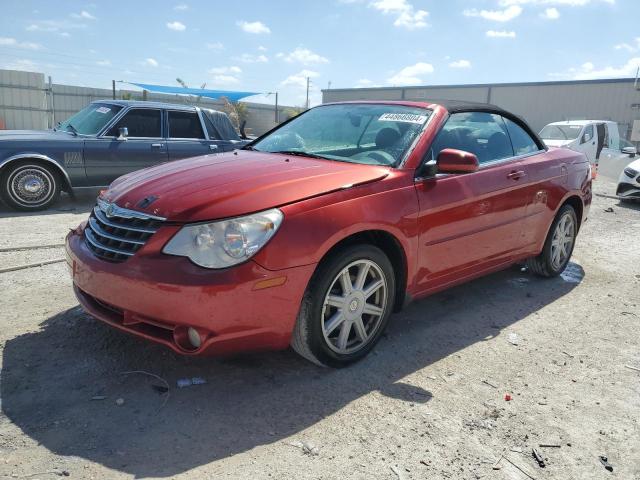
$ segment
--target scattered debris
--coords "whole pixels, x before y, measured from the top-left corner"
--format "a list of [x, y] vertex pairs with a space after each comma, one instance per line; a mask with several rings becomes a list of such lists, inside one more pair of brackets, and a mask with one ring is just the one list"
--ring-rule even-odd
[[582, 268], [578, 265], [572, 262], [570, 262], [565, 269], [560, 275], [563, 280], [568, 283], [573, 283], [577, 284], [581, 282], [584, 277], [584, 272]]
[[499, 388], [486, 380], [482, 380], [482, 384], [483, 383], [495, 389]]
[[[154, 378], [158, 380], [164, 384], [164, 388], [166, 388], [166, 395], [161, 405], [158, 410], [162, 409], [167, 402], [169, 398], [169, 385], [167, 381], [163, 378], [155, 374], [140, 370], [135, 371], [131, 371], [121, 372], [121, 375], [133, 375], [131, 374], [145, 375]], [[157, 385], [153, 387], [158, 387]]]
[[200, 385], [205, 384], [207, 383], [205, 379], [201, 377], [194, 377], [190, 378], [186, 378], [178, 379], [177, 381], [177, 385], [179, 388], [183, 388], [188, 387], [194, 385]]
[[300, 448], [304, 454], [312, 456], [316, 456], [319, 455], [319, 448], [310, 443], [306, 442], [302, 441], [304, 442], [287, 443], [287, 444], [296, 448]]
[[565, 351], [560, 352], [562, 353], [570, 358], [575, 358], [574, 355], [572, 355]]
[[115, 400], [116, 405], [121, 406], [125, 403], [124, 399], [123, 398], [119, 398]]
[[390, 467], [393, 473], [397, 476], [399, 480], [403, 480], [404, 478], [400, 469], [396, 466], [392, 466]]
[[[29, 478], [37, 476], [53, 474], [54, 475], [68, 477], [70, 476], [70, 472], [66, 470], [63, 470], [56, 469], [52, 470], [40, 472], [24, 475], [20, 478]], [[14, 475], [15, 478], [18, 475]]]
[[65, 243], [61, 243], [57, 244], [53, 244], [37, 246], [28, 246], [10, 247], [6, 247], [0, 248], [0, 252], [5, 253], [3, 252], [26, 251], [30, 250], [43, 249], [58, 248], [65, 247]]
[[598, 457], [600, 461], [606, 470], [610, 472], [613, 472], [613, 467], [610, 463], [609, 465], [608, 459], [606, 456], [602, 455]]
[[625, 369], [626, 368], [636, 371], [640, 372], [640, 368], [629, 365], [625, 365]]
[[561, 448], [561, 445], [559, 444], [539, 444], [539, 447], [544, 448]]
[[511, 452], [518, 453], [523, 453], [523, 449], [519, 447], [511, 447], [510, 450]]
[[609, 213], [613, 213], [614, 211], [615, 210], [611, 207], [607, 207], [609, 208], [604, 209], [604, 212]]
[[532, 480], [536, 480], [534, 476], [529, 473], [521, 467], [515, 463], [506, 456], [502, 457], [513, 466], [525, 475]]
[[168, 392], [169, 390], [169, 388], [165, 386], [161, 385], [152, 384], [151, 386], [152, 388], [153, 389], [160, 394], [163, 394]]
[[538, 464], [541, 468], [545, 468], [546, 466], [544, 458], [541, 455], [534, 447], [532, 450], [532, 454], [534, 458]]
[[512, 400], [512, 396], [508, 393], [504, 396], [505, 401], [510, 401]]
[[505, 451], [506, 453], [506, 448], [505, 448], [500, 455], [497, 460], [493, 463], [492, 468], [494, 470], [500, 470], [501, 468], [501, 466], [499, 465], [501, 461], [504, 456]]
[[628, 315], [635, 316], [637, 317], [638, 315], [632, 312], [624, 311], [620, 313], [622, 314], [620, 315]]
[[513, 333], [509, 333], [507, 340], [513, 345], [518, 346], [520, 342], [520, 340], [519, 336], [515, 333], [511, 332]]
[[103, 395], [96, 395], [91, 398], [91, 400], [96, 401], [101, 400], [105, 400], [107, 397]]

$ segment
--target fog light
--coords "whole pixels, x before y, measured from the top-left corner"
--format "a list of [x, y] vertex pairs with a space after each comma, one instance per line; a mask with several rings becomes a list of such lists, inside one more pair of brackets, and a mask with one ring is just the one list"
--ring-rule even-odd
[[187, 332], [189, 341], [193, 347], [197, 349], [201, 346], [201, 339], [200, 335], [198, 331], [192, 327], [189, 327]]

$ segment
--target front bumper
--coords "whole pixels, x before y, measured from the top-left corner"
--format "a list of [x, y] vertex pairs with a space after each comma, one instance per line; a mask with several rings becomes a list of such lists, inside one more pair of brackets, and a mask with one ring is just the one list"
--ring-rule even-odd
[[[81, 229], [70, 232], [66, 239], [66, 253], [76, 295], [83, 309], [93, 316], [121, 330], [165, 345], [179, 353], [191, 355], [224, 355], [245, 351], [275, 350], [287, 348], [304, 292], [315, 267], [311, 265], [270, 272], [252, 261], [224, 270], [209, 270], [194, 265], [186, 258], [165, 255], [159, 252], [178, 227], [167, 226], [158, 231], [134, 256], [122, 263], [112, 263], [97, 258], [86, 246]], [[201, 345], [195, 349], [188, 340], [187, 330], [190, 326], [200, 333]]]
[[617, 187], [616, 194], [618, 197], [623, 198], [636, 199], [640, 199], [640, 183], [634, 185], [633, 183], [627, 182], [620, 182]]

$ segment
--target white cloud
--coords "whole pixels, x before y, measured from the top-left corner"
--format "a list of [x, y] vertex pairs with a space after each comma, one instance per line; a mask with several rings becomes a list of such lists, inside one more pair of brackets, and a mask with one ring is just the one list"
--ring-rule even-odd
[[423, 76], [434, 72], [434, 68], [430, 63], [419, 62], [415, 64], [404, 68], [388, 79], [387, 82], [392, 85], [413, 85], [423, 83]]
[[258, 50], [261, 51], [265, 52], [265, 51], [269, 50], [267, 48], [261, 45], [259, 47], [258, 45]]
[[615, 0], [500, 0], [500, 6], [521, 5], [558, 5], [575, 7], [587, 5], [591, 3], [606, 3], [611, 5], [615, 4]]
[[101, 66], [111, 66], [112, 64], [110, 60], [106, 59], [104, 60], [102, 60], [96, 61], [96, 65]]
[[2, 64], [1, 67], [8, 70], [29, 71], [34, 71], [38, 68], [38, 64], [31, 60], [25, 59], [20, 59], [13, 62]]
[[262, 54], [256, 55], [245, 53], [237, 57], [233, 57], [238, 61], [245, 63], [266, 63], [269, 61], [268, 57]]
[[640, 57], [635, 57], [628, 60], [625, 64], [617, 66], [609, 66], [597, 67], [591, 62], [585, 62], [580, 67], [568, 69], [566, 72], [549, 74], [551, 77], [582, 80], [605, 78], [617, 78], [626, 77], [633, 78], [637, 70], [640, 66]]
[[24, 49], [31, 50], [38, 50], [42, 48], [42, 45], [32, 42], [20, 42], [14, 38], [8, 37], [0, 37], [0, 46], [6, 46]]
[[406, 0], [374, 0], [368, 5], [384, 14], [390, 14], [395, 16], [394, 26], [405, 28], [410, 30], [427, 27], [429, 23], [425, 22], [430, 12], [420, 9], [416, 11], [415, 7]]
[[32, 23], [26, 27], [26, 31], [33, 31], [53, 33], [65, 36], [69, 36], [66, 30], [77, 29], [86, 29], [87, 25], [83, 23], [72, 22], [65, 19], [61, 20], [43, 20]]
[[178, 21], [172, 21], [174, 22], [170, 22], [166, 23], [167, 28], [174, 31], [182, 31], [186, 30], [186, 26], [182, 23]]
[[541, 13], [541, 17], [545, 19], [551, 20], [555, 20], [559, 18], [560, 14], [558, 10], [554, 7], [550, 7], [545, 9], [544, 13]]
[[470, 17], [480, 17], [488, 20], [500, 22], [507, 22], [519, 16], [523, 11], [522, 7], [516, 5], [512, 5], [502, 10], [487, 10], [467, 9], [463, 11], [463, 15]]
[[321, 64], [329, 63], [328, 59], [308, 49], [300, 47], [298, 47], [289, 54], [283, 54], [281, 53], [276, 56], [283, 58], [286, 62], [293, 63], [300, 63], [304, 65]]
[[222, 50], [224, 49], [224, 45], [220, 42], [213, 42], [211, 43], [207, 43], [206, 46], [208, 49], [213, 50]]
[[242, 71], [240, 67], [236, 66], [230, 66], [228, 67], [214, 67], [210, 69], [209, 68], [209, 73], [216, 74], [238, 74], [242, 73]]
[[230, 75], [219, 74], [213, 76], [212, 83], [219, 86], [231, 86], [240, 83], [240, 81], [236, 76]]
[[173, 9], [177, 11], [184, 11], [189, 9], [189, 6], [186, 4], [182, 3], [174, 6]]
[[295, 74], [291, 75], [281, 82], [281, 86], [292, 86], [302, 88], [306, 88], [307, 77], [314, 78], [320, 75], [318, 74], [320, 73], [305, 69]]
[[500, 31], [490, 30], [486, 32], [486, 36], [492, 38], [515, 38], [516, 36], [516, 32], [514, 31], [504, 31], [506, 30]]
[[79, 13], [72, 13], [71, 15], [73, 18], [80, 19], [96, 20], [95, 16], [88, 12], [83, 10]]
[[471, 62], [467, 60], [463, 59], [455, 61], [449, 63], [449, 67], [454, 68], [463, 69], [467, 69], [472, 67]]
[[263, 23], [259, 21], [250, 22], [244, 21], [239, 21], [235, 23], [244, 31], [248, 33], [257, 34], [268, 34], [272, 31]]
[[614, 46], [614, 49], [619, 50], [625, 50], [632, 53], [640, 50], [640, 37], [636, 37], [633, 42], [635, 42], [633, 44], [625, 43], [618, 44]]
[[147, 66], [154, 67], [158, 67], [159, 65], [158, 61], [153, 58], [146, 58], [142, 63], [142, 65]]
[[363, 79], [359, 79], [356, 83], [356, 88], [361, 88], [370, 87], [372, 86], [374, 82], [368, 79], [364, 78]]

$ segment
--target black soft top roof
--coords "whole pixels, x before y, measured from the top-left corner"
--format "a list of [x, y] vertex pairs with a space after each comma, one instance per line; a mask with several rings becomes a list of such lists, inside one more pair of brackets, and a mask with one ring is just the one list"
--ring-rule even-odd
[[546, 150], [546, 146], [537, 133], [532, 130], [525, 120], [520, 117], [493, 104], [467, 101], [449, 100], [430, 100], [431, 103], [443, 106], [450, 114], [470, 112], [481, 112], [492, 113], [500, 115], [513, 121], [525, 130], [534, 140], [537, 144], [539, 148]]

